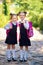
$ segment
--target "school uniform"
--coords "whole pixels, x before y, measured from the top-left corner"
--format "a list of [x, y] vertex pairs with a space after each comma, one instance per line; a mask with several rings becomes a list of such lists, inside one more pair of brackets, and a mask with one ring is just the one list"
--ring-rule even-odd
[[[29, 38], [28, 40], [27, 31], [29, 29], [29, 25], [27, 20], [26, 20], [21, 21], [20, 19], [20, 39], [19, 46], [31, 46], [31, 43]], [[28, 51], [21, 49], [20, 50], [20, 54], [21, 52], [20, 57], [20, 61], [22, 62], [23, 61], [27, 61], [28, 55]], [[24, 23], [23, 24], [23, 22], [24, 22]]]
[[[13, 22], [12, 23], [12, 29], [8, 29], [10, 30], [6, 38], [5, 43], [8, 44], [17, 44], [17, 24]], [[9, 28], [7, 27], [6, 27], [7, 29]], [[10, 27], [10, 26], [9, 25], [9, 27]]]
[[[5, 26], [6, 31], [7, 30], [9, 30], [9, 31], [6, 38], [5, 43], [8, 44], [13, 44], [11, 45], [16, 44], [17, 44], [17, 23], [13, 22], [10, 23]], [[11, 60], [16, 61], [16, 54], [15, 49], [7, 49], [6, 54], [7, 59], [10, 63]], [[12, 29], [10, 29], [10, 26], [12, 26]], [[11, 54], [12, 52], [12, 56]]]
[[22, 46], [31, 46], [30, 38], [29, 40], [28, 38], [26, 29], [30, 28], [27, 26], [29, 26], [27, 22], [26, 24], [27, 20], [23, 20], [26, 22], [24, 23], [20, 23], [20, 41], [19, 45]]

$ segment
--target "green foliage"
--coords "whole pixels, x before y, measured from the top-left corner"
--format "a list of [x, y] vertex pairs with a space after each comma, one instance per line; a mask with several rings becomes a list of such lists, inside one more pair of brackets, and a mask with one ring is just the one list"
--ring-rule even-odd
[[29, 15], [30, 16], [31, 16], [30, 20], [32, 21], [34, 27], [38, 27], [39, 25], [39, 21], [38, 20], [39, 16], [38, 12], [31, 11]]
[[[27, 15], [27, 18], [31, 20], [33, 22], [33, 26], [36, 27], [40, 27], [41, 31], [43, 27], [43, 21], [42, 23], [43, 19], [42, 15], [39, 14], [43, 13], [43, 0], [3, 0], [3, 4], [0, 4], [0, 27], [4, 27], [4, 25], [8, 22], [9, 18], [10, 11], [11, 12], [18, 13], [20, 11], [26, 11], [30, 14]], [[5, 15], [4, 16], [4, 14], [5, 14]], [[3, 21], [3, 19], [4, 19], [4, 20]]]
[[43, 30], [43, 14], [40, 14], [39, 21], [41, 22], [39, 24], [40, 30]]
[[0, 18], [0, 27], [4, 27], [8, 22], [9, 18], [9, 16], [5, 16], [4, 14], [2, 15], [1, 13]]
[[[39, 12], [41, 12], [41, 7], [43, 10], [43, 5], [42, 1], [38, 0], [12, 0], [15, 2], [13, 3], [19, 5], [19, 9], [20, 7], [22, 11], [23, 10], [27, 11], [28, 10], [33, 10]], [[23, 8], [24, 9], [22, 9], [22, 8]]]
[[3, 11], [6, 16], [7, 14], [8, 11], [7, 10], [7, 5], [6, 0], [3, 0]]
[[4, 5], [0, 4], [0, 14], [2, 14], [3, 7], [2, 6]]

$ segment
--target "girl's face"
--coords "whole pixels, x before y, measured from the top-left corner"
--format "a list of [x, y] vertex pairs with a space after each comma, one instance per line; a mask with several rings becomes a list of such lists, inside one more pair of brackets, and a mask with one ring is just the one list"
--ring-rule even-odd
[[12, 21], [16, 22], [18, 19], [17, 15], [13, 15], [12, 17]]
[[20, 13], [19, 16], [21, 20], [24, 20], [26, 16], [26, 14], [24, 13]]

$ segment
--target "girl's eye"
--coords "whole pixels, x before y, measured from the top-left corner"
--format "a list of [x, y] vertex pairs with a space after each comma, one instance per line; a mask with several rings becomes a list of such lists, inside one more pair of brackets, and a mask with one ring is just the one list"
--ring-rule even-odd
[[22, 16], [26, 16], [24, 15], [19, 15]]

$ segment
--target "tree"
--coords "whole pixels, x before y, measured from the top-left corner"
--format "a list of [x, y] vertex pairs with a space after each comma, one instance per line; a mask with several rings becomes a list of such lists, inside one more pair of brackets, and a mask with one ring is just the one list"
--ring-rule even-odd
[[3, 0], [3, 11], [6, 16], [8, 11], [7, 9], [7, 5], [6, 0]]

